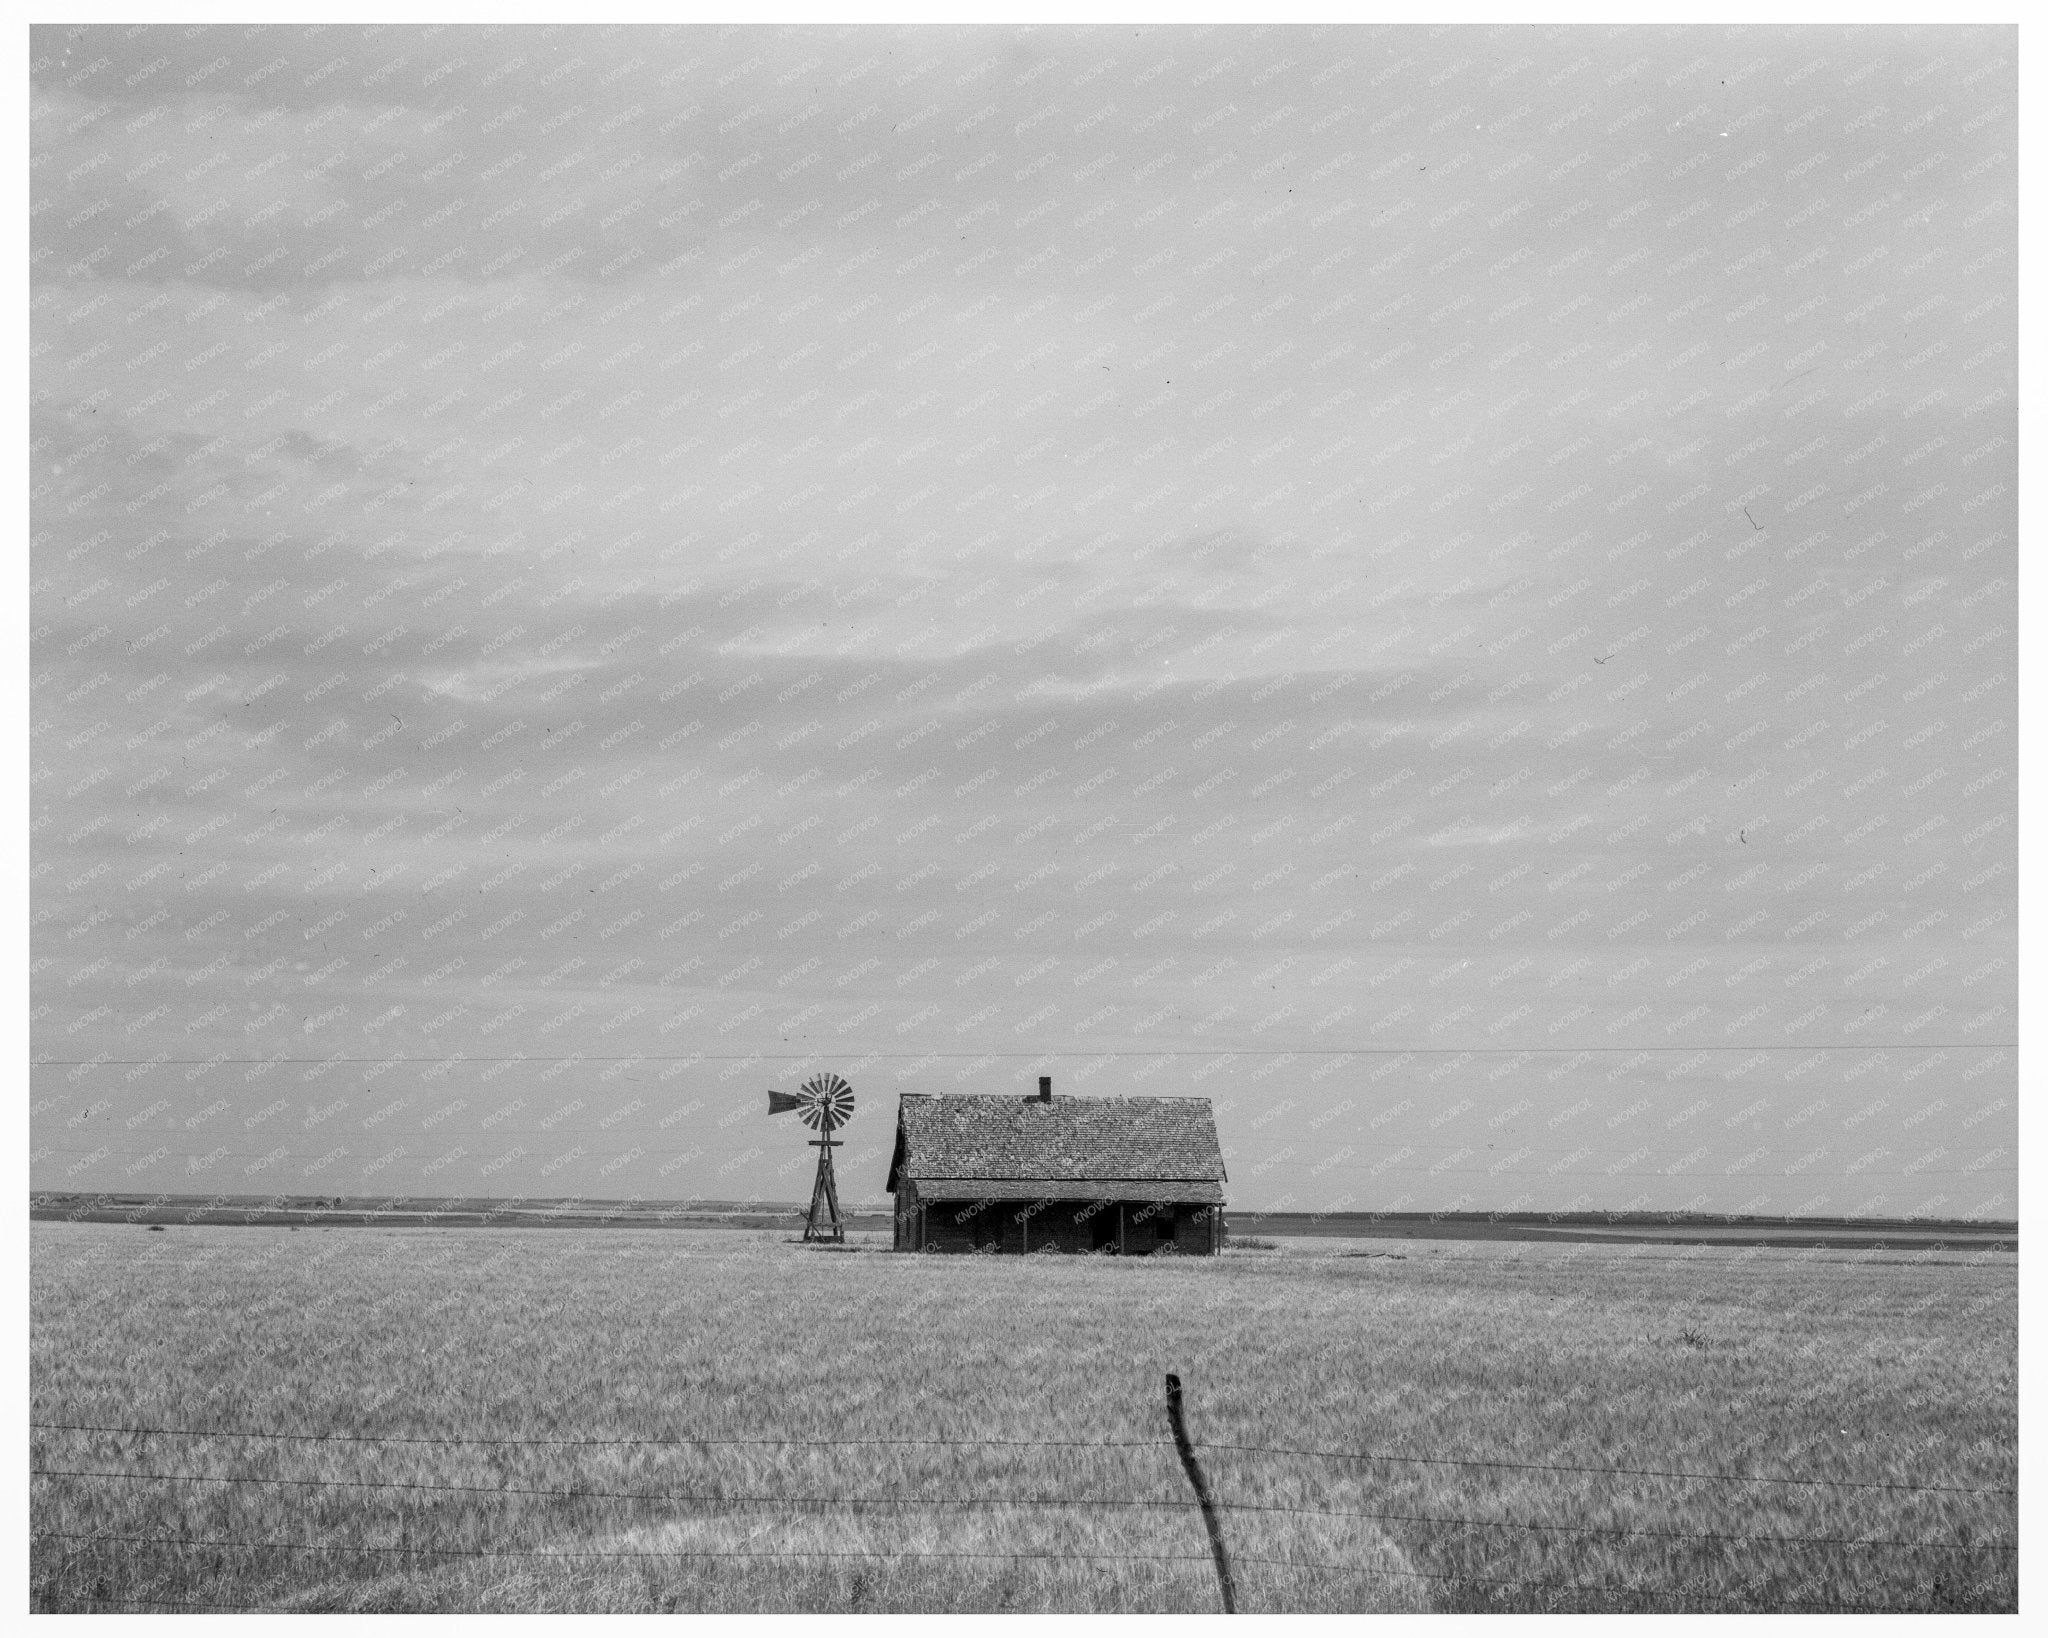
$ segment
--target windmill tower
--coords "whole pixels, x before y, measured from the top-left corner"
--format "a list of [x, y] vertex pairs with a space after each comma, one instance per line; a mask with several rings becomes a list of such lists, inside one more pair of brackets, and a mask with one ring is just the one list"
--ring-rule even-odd
[[[768, 1091], [770, 1115], [798, 1111], [804, 1123], [821, 1134], [810, 1145], [819, 1149], [818, 1165], [803, 1240], [844, 1243], [845, 1235], [839, 1211], [831, 1150], [840, 1145], [831, 1134], [850, 1119], [855, 1104], [851, 1086], [835, 1072], [823, 1072], [806, 1081], [797, 1094]], [[829, 1216], [829, 1229], [820, 1225], [821, 1211]]]

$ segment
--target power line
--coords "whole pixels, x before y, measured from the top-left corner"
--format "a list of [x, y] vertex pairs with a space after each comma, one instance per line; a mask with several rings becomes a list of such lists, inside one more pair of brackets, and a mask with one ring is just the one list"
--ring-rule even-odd
[[[1765, 1173], [1729, 1173], [1723, 1170], [1618, 1169], [1595, 1166], [1544, 1171], [1546, 1177], [1716, 1179]], [[1374, 1172], [1370, 1166], [1350, 1165], [1322, 1166], [1306, 1161], [1275, 1160], [1264, 1163], [1269, 1169], [1315, 1171], [1318, 1176], [1331, 1174], [1388, 1176], [1405, 1175], [1424, 1168], [1417, 1166], [1388, 1167], [1382, 1172]], [[1497, 1171], [1487, 1168], [1446, 1168], [1430, 1171], [1431, 1176], [1481, 1177], [1528, 1176], [1528, 1168], [1502, 1167]], [[1896, 1169], [1881, 1171], [1873, 1167], [1857, 1174], [1809, 1171], [1799, 1175], [1832, 1178], [1893, 1176]], [[89, 1154], [97, 1150], [65, 1146], [40, 1146], [33, 1152], [37, 1156]], [[1920, 1168], [1912, 1176], [1979, 1175], [1966, 1168]], [[270, 1158], [253, 1151], [226, 1151], [214, 1157], [225, 1160], [253, 1160]], [[311, 1158], [310, 1151], [296, 1151], [275, 1157], [277, 1165], [285, 1165]], [[162, 1161], [203, 1158], [197, 1151], [176, 1151], [157, 1157]], [[338, 1169], [346, 1161], [362, 1158], [354, 1153], [333, 1158], [332, 1165]], [[1543, 1150], [1534, 1153], [1564, 1153], [1568, 1150]]]
[[401, 1056], [385, 1057], [322, 1057], [94, 1059], [78, 1060], [31, 1056], [30, 1067], [159, 1067], [345, 1064], [642, 1063], [754, 1061], [811, 1063], [830, 1057], [893, 1061], [928, 1060], [1087, 1058], [1184, 1058], [1305, 1056], [1514, 1056], [1637, 1053], [1769, 1053], [2018, 1050], [2018, 1042], [1948, 1042], [1892, 1043], [1867, 1042], [1854, 1044], [1525, 1046], [1219, 1046], [1209, 1049], [1042, 1049], [1035, 1051], [996, 1051], [745, 1053]]

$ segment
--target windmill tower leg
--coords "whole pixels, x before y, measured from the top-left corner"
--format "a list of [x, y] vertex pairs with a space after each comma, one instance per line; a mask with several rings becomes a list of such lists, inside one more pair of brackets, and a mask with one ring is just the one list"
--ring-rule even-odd
[[[828, 1241], [843, 1243], [844, 1235], [836, 1194], [836, 1184], [830, 1150], [839, 1145], [829, 1139], [813, 1142], [821, 1151], [803, 1241]], [[821, 1209], [823, 1214], [829, 1214], [830, 1228], [829, 1233], [820, 1225]]]
[[822, 1180], [826, 1201], [830, 1214], [832, 1230], [830, 1238], [834, 1243], [843, 1243], [845, 1238], [836, 1191], [836, 1179], [830, 1153], [830, 1148], [836, 1145], [829, 1143], [821, 1150], [822, 1162]]
[[819, 1218], [824, 1192], [825, 1169], [829, 1152], [820, 1145], [813, 1145], [820, 1147], [819, 1163], [814, 1178], [814, 1187], [808, 1210], [803, 1239], [807, 1243], [821, 1238], [819, 1231]]

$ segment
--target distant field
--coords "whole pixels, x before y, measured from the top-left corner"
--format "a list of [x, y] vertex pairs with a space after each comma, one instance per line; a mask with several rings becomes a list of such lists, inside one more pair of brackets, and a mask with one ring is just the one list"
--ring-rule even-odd
[[1889, 1254], [1411, 1240], [1401, 1245], [1292, 1238], [1210, 1259], [909, 1258], [867, 1233], [841, 1251], [790, 1244], [787, 1231], [321, 1229], [37, 1223], [31, 1228], [32, 1602], [37, 1609], [228, 1607], [321, 1610], [1214, 1610], [1217, 1595], [1198, 1515], [1166, 1434], [1161, 1378], [1178, 1371], [1249, 1610], [2016, 1608], [2016, 1258], [2003, 1252]]
[[[43, 1193], [31, 1196], [31, 1218], [36, 1221], [179, 1225], [486, 1228], [802, 1228], [805, 1209], [785, 1203], [720, 1201], [626, 1201], [565, 1198], [542, 1200], [435, 1198], [61, 1194]], [[889, 1232], [893, 1213], [886, 1209], [842, 1212], [848, 1229]]]
[[1414, 1213], [1236, 1213], [1231, 1224], [1240, 1235], [1263, 1236], [1468, 1240], [1777, 1247], [1791, 1249], [2017, 1251], [2017, 1222], [1918, 1219], [1735, 1217], [1678, 1214], [1589, 1212], [1548, 1214]]
[[[1913, 1250], [2017, 1250], [2017, 1222], [1965, 1220], [1726, 1216], [1673, 1213], [1308, 1213], [1229, 1212], [1228, 1231], [1237, 1238], [1298, 1237], [1514, 1240]], [[280, 1226], [705, 1228], [778, 1228], [802, 1225], [805, 1210], [792, 1202], [439, 1199], [45, 1193], [31, 1197], [31, 1217], [39, 1221]], [[886, 1207], [845, 1210], [848, 1231], [890, 1233], [892, 1212]]]

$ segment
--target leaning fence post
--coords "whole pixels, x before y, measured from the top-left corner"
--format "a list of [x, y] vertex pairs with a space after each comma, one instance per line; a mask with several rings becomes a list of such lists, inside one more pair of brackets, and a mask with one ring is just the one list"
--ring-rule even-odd
[[1236, 1613], [1234, 1577], [1213, 1499], [1205, 1476], [1197, 1461], [1187, 1433], [1183, 1414], [1181, 1382], [1176, 1374], [1168, 1373], [1166, 1377], [1167, 1408], [1170, 1425], [1181, 1462], [1195, 1492], [1207, 1532], [1218, 1577], [1224, 1613]]

